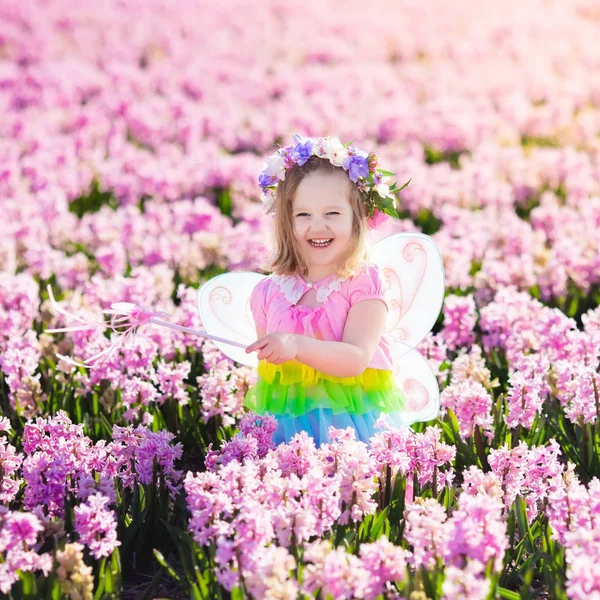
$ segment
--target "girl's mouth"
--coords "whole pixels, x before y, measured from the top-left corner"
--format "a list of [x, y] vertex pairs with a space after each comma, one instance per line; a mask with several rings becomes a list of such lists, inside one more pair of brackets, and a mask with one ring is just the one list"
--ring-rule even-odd
[[318, 239], [314, 239], [308, 240], [311, 245], [312, 246], [316, 248], [323, 248], [328, 246], [332, 243], [333, 239], [334, 238], [320, 238]]

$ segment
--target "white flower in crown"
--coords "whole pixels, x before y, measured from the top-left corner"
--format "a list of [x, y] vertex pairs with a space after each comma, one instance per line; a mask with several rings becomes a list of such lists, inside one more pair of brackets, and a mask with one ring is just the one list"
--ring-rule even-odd
[[267, 161], [266, 166], [263, 172], [269, 176], [274, 176], [281, 181], [285, 180], [285, 162], [284, 157], [278, 154], [274, 154], [269, 157]]
[[337, 137], [331, 138], [326, 137], [322, 139], [322, 143], [318, 145], [317, 152], [317, 157], [326, 158], [335, 166], [341, 167], [348, 155], [348, 150]]
[[380, 197], [384, 198], [387, 197], [392, 197], [389, 192], [389, 185], [385, 184], [386, 183], [382, 183], [374, 187], [375, 191], [376, 190]]
[[383, 176], [379, 173], [374, 173], [374, 183], [373, 188], [378, 194], [382, 198], [388, 198], [393, 199], [394, 197], [390, 192], [390, 188], [389, 184], [385, 183], [383, 180]]

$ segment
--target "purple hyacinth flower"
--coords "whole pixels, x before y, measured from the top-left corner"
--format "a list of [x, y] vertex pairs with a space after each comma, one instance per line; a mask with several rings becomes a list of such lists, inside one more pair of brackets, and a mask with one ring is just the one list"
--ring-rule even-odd
[[347, 156], [343, 162], [343, 168], [348, 171], [349, 177], [353, 182], [357, 182], [358, 177], [368, 177], [369, 173], [368, 157], [368, 153], [349, 146]]

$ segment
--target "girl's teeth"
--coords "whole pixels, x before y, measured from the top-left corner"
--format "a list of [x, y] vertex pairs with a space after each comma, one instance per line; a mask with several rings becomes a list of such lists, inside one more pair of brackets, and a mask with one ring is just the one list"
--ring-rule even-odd
[[329, 245], [332, 241], [332, 239], [327, 240], [323, 241], [310, 240], [311, 245], [315, 246], [316, 247], [324, 247]]

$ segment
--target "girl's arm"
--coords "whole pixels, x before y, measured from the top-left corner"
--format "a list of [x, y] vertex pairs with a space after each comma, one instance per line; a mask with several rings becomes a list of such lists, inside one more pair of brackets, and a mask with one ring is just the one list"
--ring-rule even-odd
[[387, 315], [387, 309], [385, 303], [376, 299], [372, 299], [359, 302], [352, 306], [349, 310], [341, 342], [335, 341], [325, 341], [302, 335], [296, 335], [296, 341], [298, 348], [297, 360], [329, 375], [340, 377], [354, 377], [359, 375], [367, 368], [378, 345], [385, 326]]
[[266, 336], [263, 329], [257, 327], [258, 340], [246, 348], [247, 353], [258, 350], [257, 357], [274, 364], [279, 364], [295, 358], [299, 361], [327, 374], [338, 377], [352, 377], [360, 375], [367, 367], [379, 342], [384, 329], [388, 310], [382, 300], [370, 299], [358, 302], [350, 308], [341, 342], [318, 340], [308, 336], [288, 333], [272, 333]]

